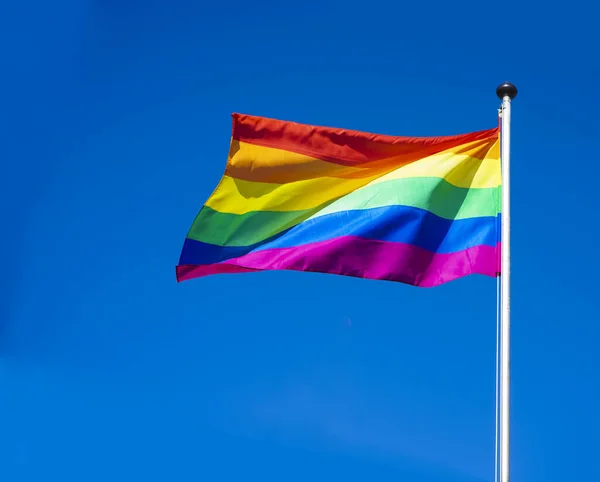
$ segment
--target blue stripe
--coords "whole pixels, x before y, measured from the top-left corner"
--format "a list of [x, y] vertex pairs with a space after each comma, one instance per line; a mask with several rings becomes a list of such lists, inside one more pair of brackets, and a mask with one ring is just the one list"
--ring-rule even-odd
[[451, 253], [461, 251], [474, 246], [482, 245], [495, 246], [499, 237], [499, 215], [495, 217], [482, 217], [453, 220], [442, 218], [422, 209], [398, 205], [369, 209], [338, 212], [305, 221], [285, 231], [254, 245], [231, 247], [214, 245], [186, 238], [181, 256], [180, 264], [210, 264], [245, 255], [251, 252], [276, 248], [288, 248], [335, 238], [342, 236], [355, 236], [367, 239], [412, 244], [434, 253]]

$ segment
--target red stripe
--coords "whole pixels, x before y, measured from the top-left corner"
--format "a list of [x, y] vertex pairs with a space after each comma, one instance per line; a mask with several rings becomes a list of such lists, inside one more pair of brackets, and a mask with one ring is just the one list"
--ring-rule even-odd
[[498, 138], [498, 128], [453, 136], [425, 137], [403, 137], [380, 135], [357, 131], [308, 125], [285, 121], [241, 114], [233, 114], [233, 130], [232, 137], [237, 140], [257, 145], [290, 151], [343, 165], [355, 166], [387, 158], [399, 156], [410, 162], [448, 149], [479, 140]]

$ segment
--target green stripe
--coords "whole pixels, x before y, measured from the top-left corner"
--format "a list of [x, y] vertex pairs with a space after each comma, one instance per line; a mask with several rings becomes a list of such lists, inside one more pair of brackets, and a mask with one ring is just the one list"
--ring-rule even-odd
[[207, 206], [204, 206], [193, 224], [187, 237], [201, 242], [224, 246], [246, 246], [251, 245], [296, 225], [307, 219], [319, 210], [319, 207], [308, 210], [296, 211], [255, 211], [240, 215], [229, 213], [220, 213]]
[[499, 212], [497, 208], [499, 187], [493, 188], [463, 188], [455, 186], [441, 178], [429, 177], [414, 178], [393, 179], [384, 182], [367, 185], [333, 202], [318, 213], [319, 216], [347, 210], [365, 209], [383, 207], [390, 205], [401, 205], [419, 208], [429, 211], [444, 219], [462, 219], [475, 217], [496, 216]]
[[401, 205], [423, 209], [447, 219], [460, 219], [491, 216], [495, 217], [498, 213], [498, 195], [500, 188], [462, 188], [454, 186], [440, 178], [404, 178], [368, 185], [340, 198], [311, 209], [298, 211], [255, 211], [241, 215], [218, 212], [206, 206], [202, 208], [191, 228], [188, 237], [201, 242], [224, 246], [246, 246], [254, 244], [283, 231], [308, 219], [343, 211], [367, 209], [396, 205]]

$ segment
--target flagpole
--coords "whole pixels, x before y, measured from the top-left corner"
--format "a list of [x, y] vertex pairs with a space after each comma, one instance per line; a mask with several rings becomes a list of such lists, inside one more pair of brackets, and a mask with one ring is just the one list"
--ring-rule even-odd
[[502, 111], [500, 136], [501, 144], [502, 194], [501, 252], [501, 319], [500, 385], [500, 482], [509, 482], [510, 478], [510, 137], [511, 101], [517, 96], [517, 89], [513, 84], [506, 82], [496, 89], [497, 96], [502, 100]]

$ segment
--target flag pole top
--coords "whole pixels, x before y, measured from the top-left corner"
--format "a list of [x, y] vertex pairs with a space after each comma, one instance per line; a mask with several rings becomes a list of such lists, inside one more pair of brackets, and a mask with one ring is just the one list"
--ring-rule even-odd
[[515, 98], [518, 92], [516, 86], [509, 82], [505, 82], [497, 87], [496, 92], [497, 96], [501, 99], [504, 99], [507, 95], [511, 100]]

